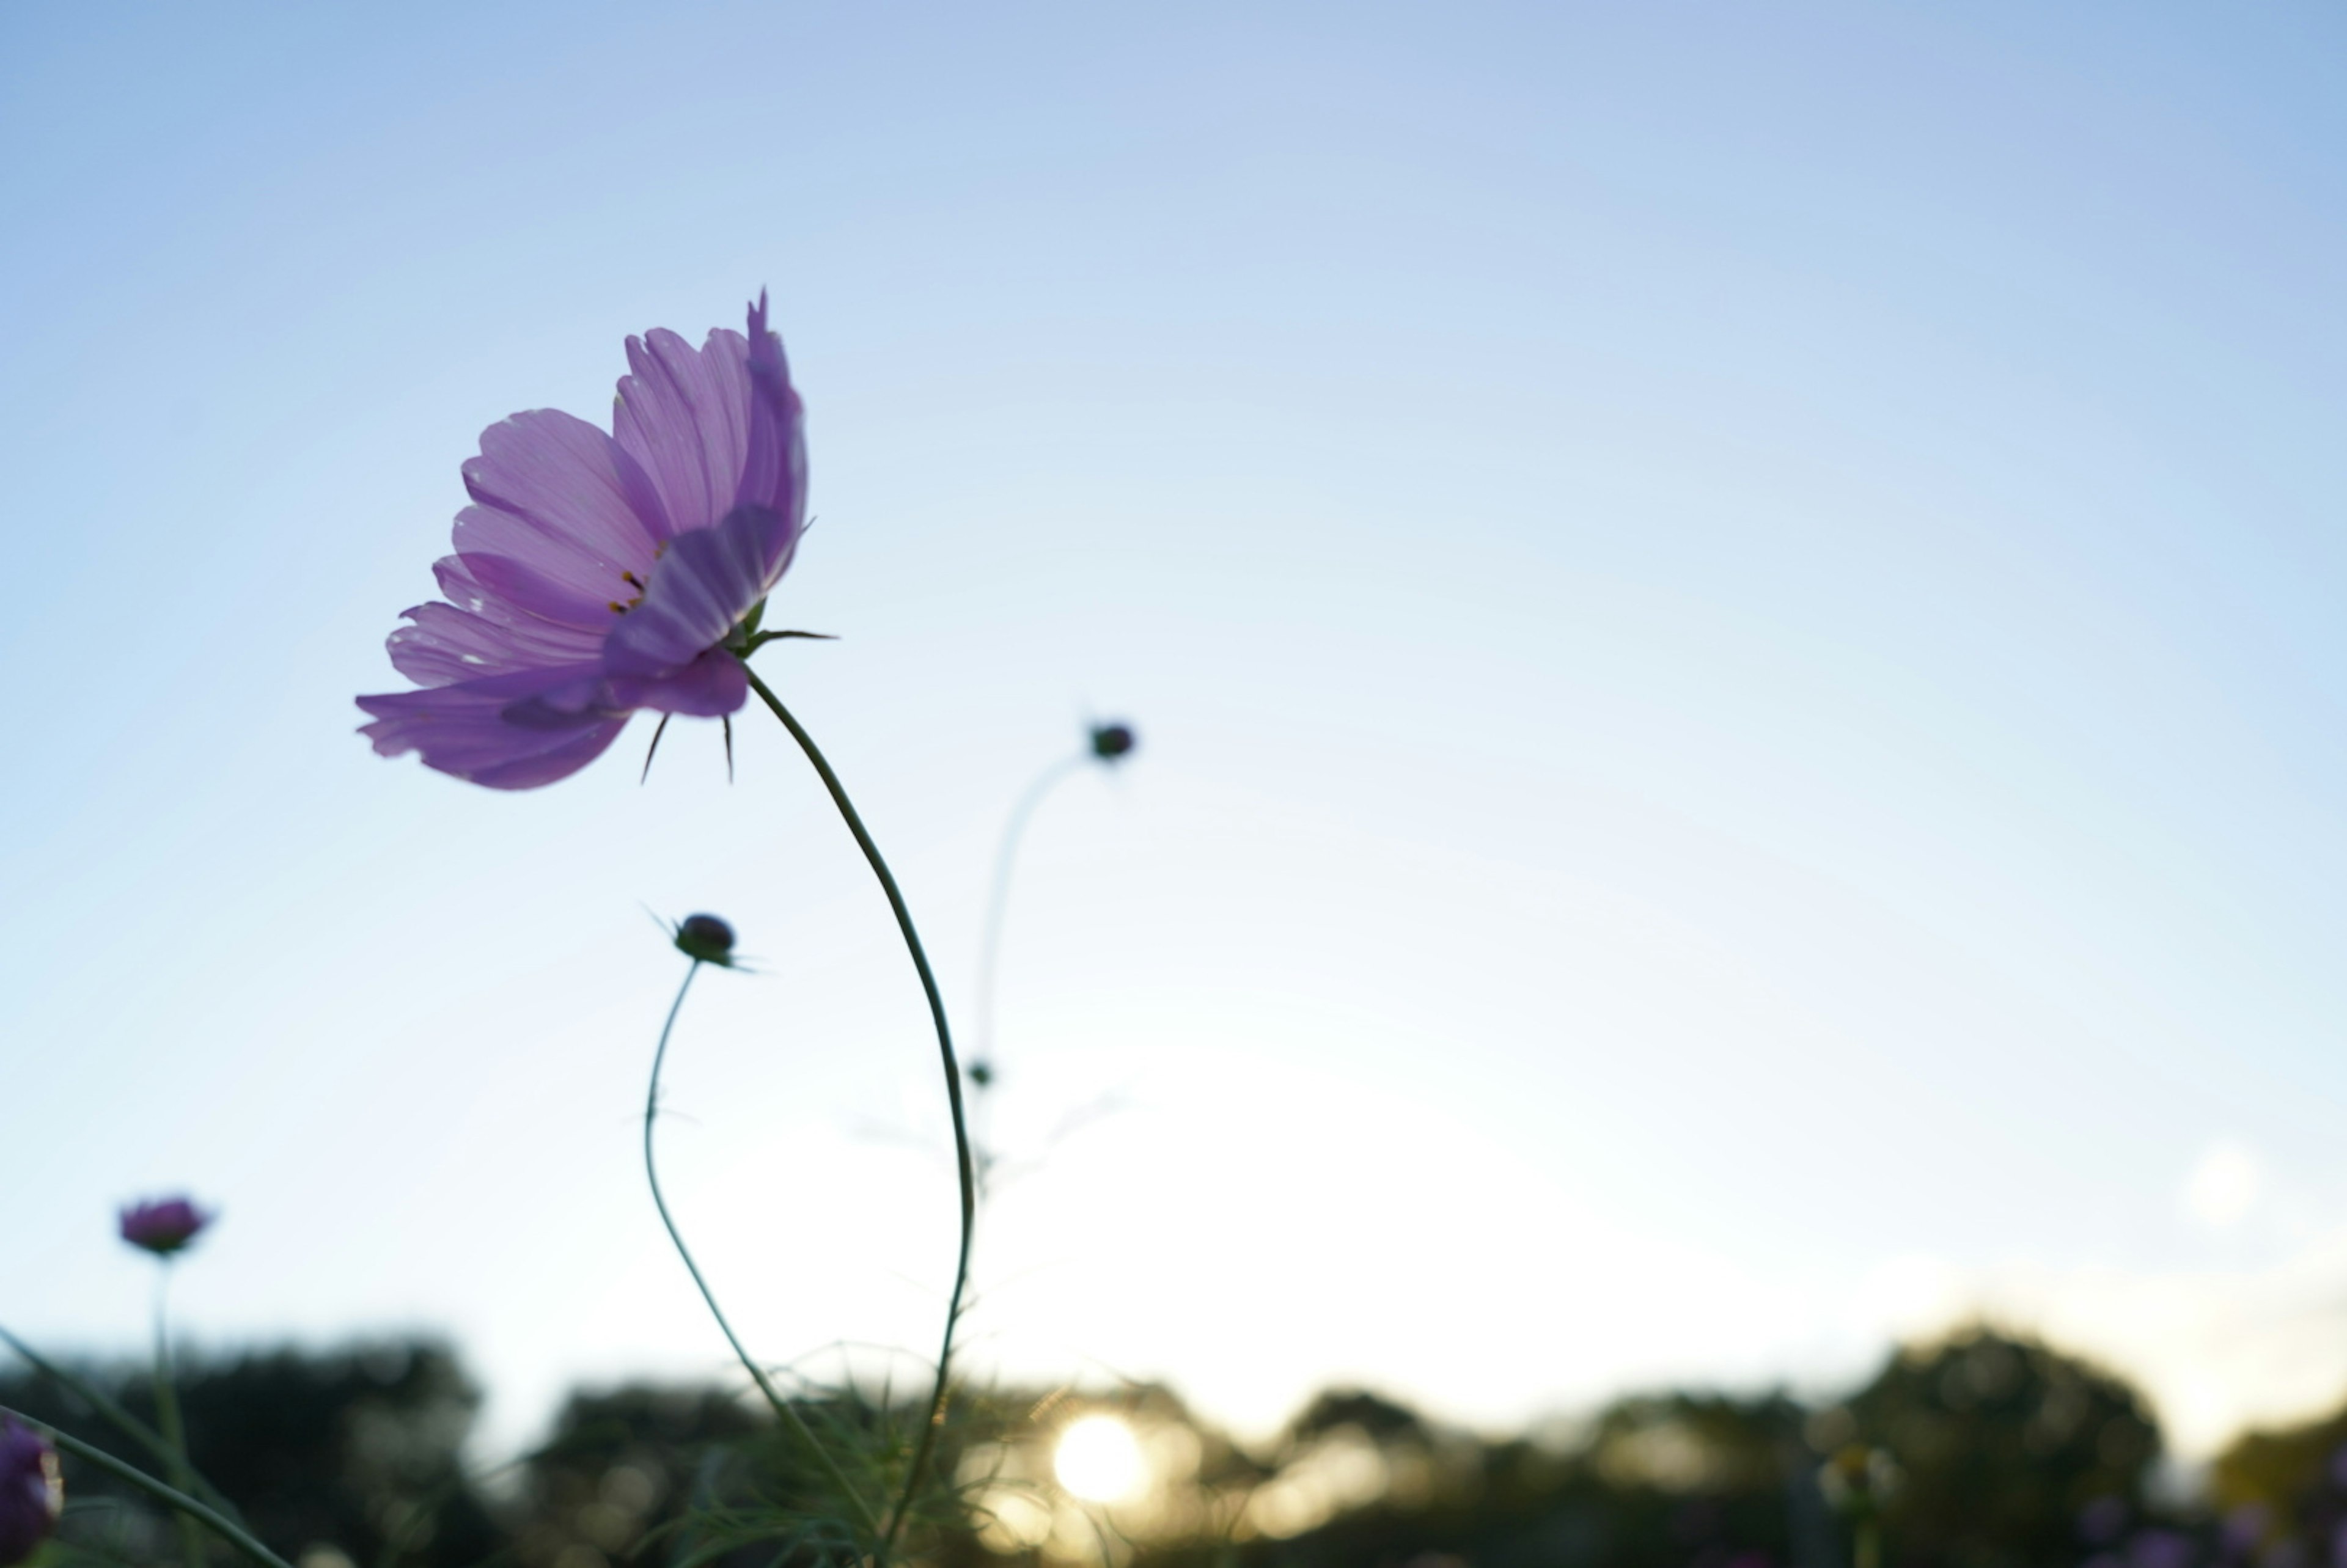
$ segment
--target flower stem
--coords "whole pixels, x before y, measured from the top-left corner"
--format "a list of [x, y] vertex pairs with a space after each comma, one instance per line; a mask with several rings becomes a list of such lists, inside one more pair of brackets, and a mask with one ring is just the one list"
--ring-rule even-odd
[[823, 1465], [834, 1483], [863, 1517], [867, 1528], [878, 1532], [880, 1521], [796, 1409], [780, 1393], [762, 1366], [751, 1356], [728, 1320], [672, 1217], [662, 1193], [654, 1159], [654, 1129], [657, 1116], [661, 1074], [673, 1028], [702, 961], [694, 958], [663, 1022], [652, 1065], [644, 1116], [643, 1150], [648, 1184], [661, 1221], [720, 1329], [781, 1422], [794, 1431]]
[[[160, 1261], [155, 1303], [156, 1343], [153, 1380], [159, 1428], [166, 1448], [166, 1462], [173, 1486], [183, 1491], [192, 1490], [192, 1471], [188, 1456], [183, 1421], [177, 1396], [170, 1355], [168, 1325], [168, 1293], [171, 1264], [168, 1257]], [[183, 1511], [175, 1516], [182, 1553], [188, 1568], [204, 1568], [204, 1544], [194, 1517]]]
[[791, 734], [810, 761], [878, 880], [896, 917], [931, 1011], [940, 1053], [955, 1139], [959, 1197], [959, 1238], [954, 1282], [950, 1293], [929, 1406], [907, 1470], [903, 1489], [883, 1534], [882, 1555], [892, 1551], [911, 1511], [942, 1419], [948, 1389], [951, 1356], [969, 1276], [976, 1212], [976, 1178], [959, 1067], [942, 997], [905, 899], [890, 870], [837, 777], [813, 738], [754, 671], [748, 671], [749, 683]]
[[1054, 764], [1032, 782], [1012, 810], [999, 850], [985, 926], [982, 932], [976, 1002], [976, 1044], [979, 1060], [990, 1058], [994, 1045], [994, 998], [1002, 928], [1005, 921], [1015, 859], [1030, 820], [1052, 787], [1082, 767], [1089, 759], [1081, 753]]
[[199, 1521], [266, 1568], [292, 1568], [289, 1564], [241, 1527], [215, 1510], [132, 1465], [47, 1424], [0, 1406], [0, 1415], [9, 1416], [42, 1433], [56, 1448], [84, 1460], [157, 1499], [176, 1511], [180, 1517]]

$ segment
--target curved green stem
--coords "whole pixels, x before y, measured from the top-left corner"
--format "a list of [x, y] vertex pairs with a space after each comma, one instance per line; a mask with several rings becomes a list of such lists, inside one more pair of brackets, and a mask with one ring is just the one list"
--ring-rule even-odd
[[1032, 783], [1012, 809], [998, 855], [986, 921], [982, 931], [975, 1011], [977, 1052], [982, 1061], [991, 1053], [994, 1044], [994, 998], [1001, 936], [1017, 853], [1030, 818], [1047, 795], [1062, 780], [1081, 769], [1089, 758], [1080, 753], [1053, 764]]
[[956, 1144], [960, 1225], [957, 1262], [930, 1403], [907, 1472], [904, 1487], [882, 1536], [882, 1556], [892, 1551], [916, 1500], [921, 1476], [932, 1452], [947, 1399], [952, 1351], [969, 1276], [976, 1211], [976, 1178], [959, 1068], [941, 994], [907, 907], [894, 876], [834, 771], [810, 734], [754, 671], [749, 671], [749, 683], [805, 752], [877, 878], [897, 922], [928, 1001], [938, 1037]]
[[661, 1186], [654, 1156], [654, 1135], [661, 1071], [673, 1027], [702, 960], [692, 960], [664, 1021], [652, 1064], [644, 1117], [643, 1151], [647, 1179], [659, 1217], [708, 1308], [733, 1349], [782, 1423], [794, 1431], [825, 1467], [834, 1483], [863, 1516], [867, 1528], [879, 1531], [879, 1520], [795, 1409], [781, 1395], [762, 1366], [750, 1355], [723, 1310], [671, 1215]]
[[247, 1531], [210, 1507], [126, 1462], [67, 1433], [0, 1406], [0, 1415], [8, 1416], [43, 1434], [55, 1447], [85, 1461], [163, 1502], [181, 1515], [201, 1522], [265, 1568], [292, 1568]]

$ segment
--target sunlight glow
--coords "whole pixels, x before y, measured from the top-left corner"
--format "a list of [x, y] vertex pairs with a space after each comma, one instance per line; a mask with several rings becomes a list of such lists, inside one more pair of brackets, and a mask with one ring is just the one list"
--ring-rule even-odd
[[1054, 1452], [1054, 1470], [1061, 1487], [1078, 1498], [1095, 1502], [1113, 1502], [1129, 1498], [1140, 1491], [1147, 1479], [1148, 1465], [1133, 1435], [1124, 1422], [1111, 1415], [1092, 1415], [1074, 1421], [1061, 1434]]

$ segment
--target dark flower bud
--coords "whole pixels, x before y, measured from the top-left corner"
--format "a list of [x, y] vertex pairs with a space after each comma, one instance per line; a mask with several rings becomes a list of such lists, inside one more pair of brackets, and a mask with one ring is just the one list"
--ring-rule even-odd
[[733, 963], [731, 955], [735, 940], [734, 932], [727, 922], [712, 915], [694, 914], [685, 918], [675, 930], [674, 943], [680, 951], [699, 961], [727, 967]]
[[985, 1089], [993, 1082], [994, 1071], [990, 1064], [984, 1060], [969, 1062], [964, 1069], [966, 1078], [975, 1088]]
[[1132, 727], [1120, 722], [1092, 726], [1090, 733], [1090, 742], [1094, 755], [1104, 762], [1114, 763], [1131, 753], [1138, 742]]
[[28, 1559], [54, 1529], [63, 1509], [64, 1490], [56, 1450], [39, 1432], [7, 1417], [0, 1417], [0, 1568], [9, 1568]]
[[118, 1227], [122, 1240], [159, 1256], [168, 1256], [185, 1248], [214, 1216], [201, 1213], [185, 1196], [138, 1203], [119, 1210]]

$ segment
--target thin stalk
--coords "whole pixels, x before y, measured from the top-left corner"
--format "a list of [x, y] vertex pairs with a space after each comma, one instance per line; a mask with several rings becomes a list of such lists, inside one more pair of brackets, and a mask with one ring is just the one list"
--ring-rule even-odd
[[[166, 1461], [172, 1485], [183, 1491], [192, 1490], [192, 1470], [188, 1456], [184, 1425], [177, 1396], [170, 1355], [168, 1325], [168, 1291], [171, 1270], [169, 1257], [159, 1263], [155, 1306], [156, 1343], [153, 1380], [160, 1433], [167, 1450]], [[201, 1535], [193, 1518], [184, 1512], [174, 1516], [186, 1568], [204, 1568], [205, 1555]]]
[[1031, 784], [1012, 809], [997, 857], [986, 921], [982, 931], [976, 1001], [976, 1045], [979, 1061], [989, 1060], [994, 1047], [994, 1001], [1001, 938], [1016, 856], [1030, 818], [1051, 790], [1062, 780], [1081, 769], [1090, 758], [1079, 753], [1051, 765]]
[[46, 1424], [0, 1406], [0, 1415], [7, 1415], [42, 1433], [56, 1448], [84, 1460], [157, 1499], [183, 1517], [195, 1519], [266, 1568], [292, 1568], [245, 1529], [206, 1504], [96, 1447]]
[[882, 1556], [892, 1551], [915, 1501], [922, 1472], [929, 1460], [942, 1419], [948, 1386], [951, 1355], [968, 1280], [975, 1223], [977, 1185], [959, 1067], [942, 997], [908, 908], [893, 875], [837, 777], [813, 738], [754, 671], [747, 672], [749, 683], [791, 734], [810, 761], [874, 872], [896, 917], [930, 1009], [938, 1044], [954, 1132], [959, 1194], [959, 1237], [954, 1282], [948, 1302], [931, 1399], [899, 1497], [882, 1537]]
[[779, 1392], [762, 1366], [750, 1355], [723, 1310], [671, 1215], [660, 1184], [654, 1155], [654, 1134], [661, 1070], [673, 1028], [702, 961], [694, 958], [663, 1022], [652, 1065], [644, 1116], [643, 1150], [648, 1184], [660, 1218], [711, 1313], [739, 1359], [781, 1421], [794, 1431], [825, 1467], [834, 1483], [862, 1515], [867, 1528], [878, 1532], [881, 1522], [796, 1410]]

